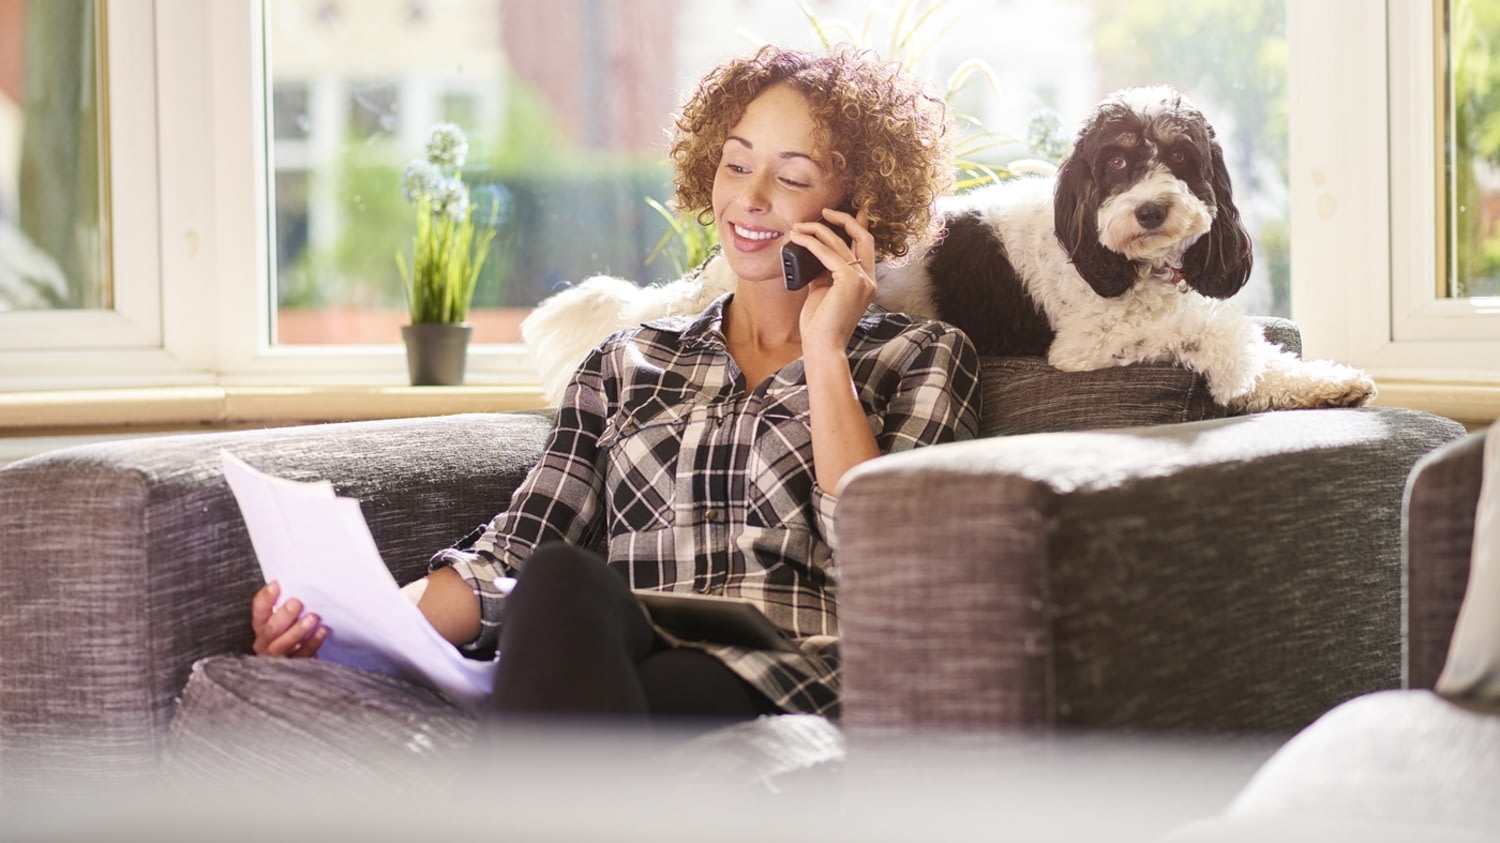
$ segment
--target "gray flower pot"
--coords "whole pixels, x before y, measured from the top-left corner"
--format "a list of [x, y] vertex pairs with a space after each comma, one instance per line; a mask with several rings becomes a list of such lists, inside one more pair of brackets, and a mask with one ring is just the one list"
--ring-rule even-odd
[[473, 328], [469, 323], [418, 323], [402, 326], [402, 336], [405, 343], [411, 385], [461, 385], [464, 381], [467, 351]]

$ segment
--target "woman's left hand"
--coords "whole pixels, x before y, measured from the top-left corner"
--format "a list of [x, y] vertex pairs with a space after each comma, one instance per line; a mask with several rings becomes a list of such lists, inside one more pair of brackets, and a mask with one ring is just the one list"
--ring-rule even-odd
[[847, 246], [827, 225], [816, 222], [800, 223], [794, 226], [795, 240], [808, 248], [828, 270], [809, 283], [807, 298], [801, 310], [799, 326], [804, 354], [816, 350], [844, 352], [855, 327], [875, 297], [877, 289], [874, 277], [874, 241], [866, 226], [869, 211], [861, 208], [857, 215], [830, 209], [824, 211], [824, 218], [831, 224], [842, 227], [852, 240]]

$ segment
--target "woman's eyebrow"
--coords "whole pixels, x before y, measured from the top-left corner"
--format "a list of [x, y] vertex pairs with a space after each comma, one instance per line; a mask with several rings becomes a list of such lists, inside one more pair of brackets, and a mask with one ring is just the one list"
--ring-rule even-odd
[[[797, 151], [786, 151], [779, 153], [778, 157], [784, 159], [804, 159], [820, 169], [827, 169], [810, 154]], [[754, 144], [748, 140], [739, 136], [731, 135], [727, 137], [726, 142], [733, 141], [738, 143], [751, 150], [754, 150]]]

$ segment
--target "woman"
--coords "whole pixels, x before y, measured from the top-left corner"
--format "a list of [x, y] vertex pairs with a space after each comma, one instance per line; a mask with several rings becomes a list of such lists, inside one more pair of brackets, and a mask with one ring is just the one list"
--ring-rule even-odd
[[[493, 704], [499, 712], [747, 719], [769, 712], [839, 713], [833, 518], [838, 486], [852, 467], [883, 453], [974, 436], [977, 422], [977, 360], [969, 341], [949, 326], [873, 308], [875, 260], [899, 256], [934, 233], [933, 201], [949, 183], [949, 130], [943, 105], [897, 69], [850, 50], [819, 56], [769, 48], [711, 71], [677, 118], [671, 156], [676, 169], [677, 205], [714, 224], [737, 286], [695, 317], [662, 320], [614, 335], [591, 353], [569, 385], [543, 457], [501, 513], [474, 539], [434, 556], [432, 573], [406, 590], [443, 637], [476, 656], [502, 651]], [[679, 643], [652, 627], [631, 589], [695, 591], [750, 599], [797, 643], [796, 652]], [[252, 608], [256, 653], [313, 657], [329, 632], [293, 598], [272, 610], [280, 591], [274, 582], [257, 593]], [[787, 290], [779, 251], [788, 242], [806, 246], [827, 270], [803, 289]]]

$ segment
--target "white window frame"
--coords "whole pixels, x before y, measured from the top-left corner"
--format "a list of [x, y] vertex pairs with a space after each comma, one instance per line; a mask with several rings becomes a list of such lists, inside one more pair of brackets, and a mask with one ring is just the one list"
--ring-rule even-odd
[[[266, 98], [260, 0], [106, 0], [111, 184], [114, 310], [8, 314], [0, 341], [0, 390], [216, 384], [225, 385], [404, 384], [407, 378], [402, 346], [275, 347], [266, 328], [270, 302], [269, 206], [266, 191]], [[536, 381], [534, 369], [519, 345], [479, 345], [470, 351], [466, 382], [517, 385]]]
[[[216, 383], [227, 385], [403, 383], [405, 377], [401, 346], [273, 348], [264, 326], [270, 304], [264, 74], [259, 0], [107, 0], [113, 265], [117, 307], [113, 313], [69, 312], [28, 315], [25, 325], [0, 337], [0, 389]], [[1437, 300], [1432, 274], [1436, 264], [1432, 0], [1289, 0], [1293, 315], [1303, 327], [1307, 355], [1348, 361], [1382, 378], [1500, 383], [1500, 302]], [[473, 383], [522, 384], [535, 376], [520, 346], [481, 346], [471, 351], [469, 375]]]
[[[184, 40], [196, 31], [207, 52], [202, 56], [209, 85], [204, 124], [213, 135], [204, 148], [212, 153], [203, 175], [215, 182], [215, 206], [198, 211], [215, 219], [217, 253], [214, 268], [219, 300], [216, 344], [218, 381], [224, 385], [295, 384], [400, 383], [407, 381], [404, 352], [400, 345], [374, 346], [289, 347], [272, 345], [266, 325], [271, 309], [269, 230], [271, 225], [267, 185], [267, 75], [265, 71], [261, 6], [257, 0], [230, 0], [204, 4], [193, 0], [156, 0], [174, 12], [168, 25], [182, 27], [175, 35]], [[519, 345], [478, 345], [470, 350], [466, 382], [518, 384], [536, 381], [535, 371]], [[193, 55], [177, 72], [164, 74], [169, 78], [185, 78], [197, 57]]]
[[1292, 240], [1292, 314], [1302, 328], [1307, 355], [1342, 360], [1370, 371], [1379, 380], [1500, 384], [1500, 299], [1441, 299], [1437, 294], [1438, 149], [1435, 4], [1441, 0], [1339, 0], [1335, 2], [1289, 2]]
[[160, 255], [158, 250], [157, 129], [154, 14], [150, 0], [110, 0], [100, 32], [109, 46], [101, 52], [107, 82], [98, 91], [109, 103], [100, 109], [112, 158], [101, 174], [107, 227], [104, 279], [112, 288], [112, 309], [6, 312], [0, 342], [0, 387], [50, 385], [65, 386], [128, 372], [133, 377], [176, 376], [179, 365], [161, 352], [163, 327]]

